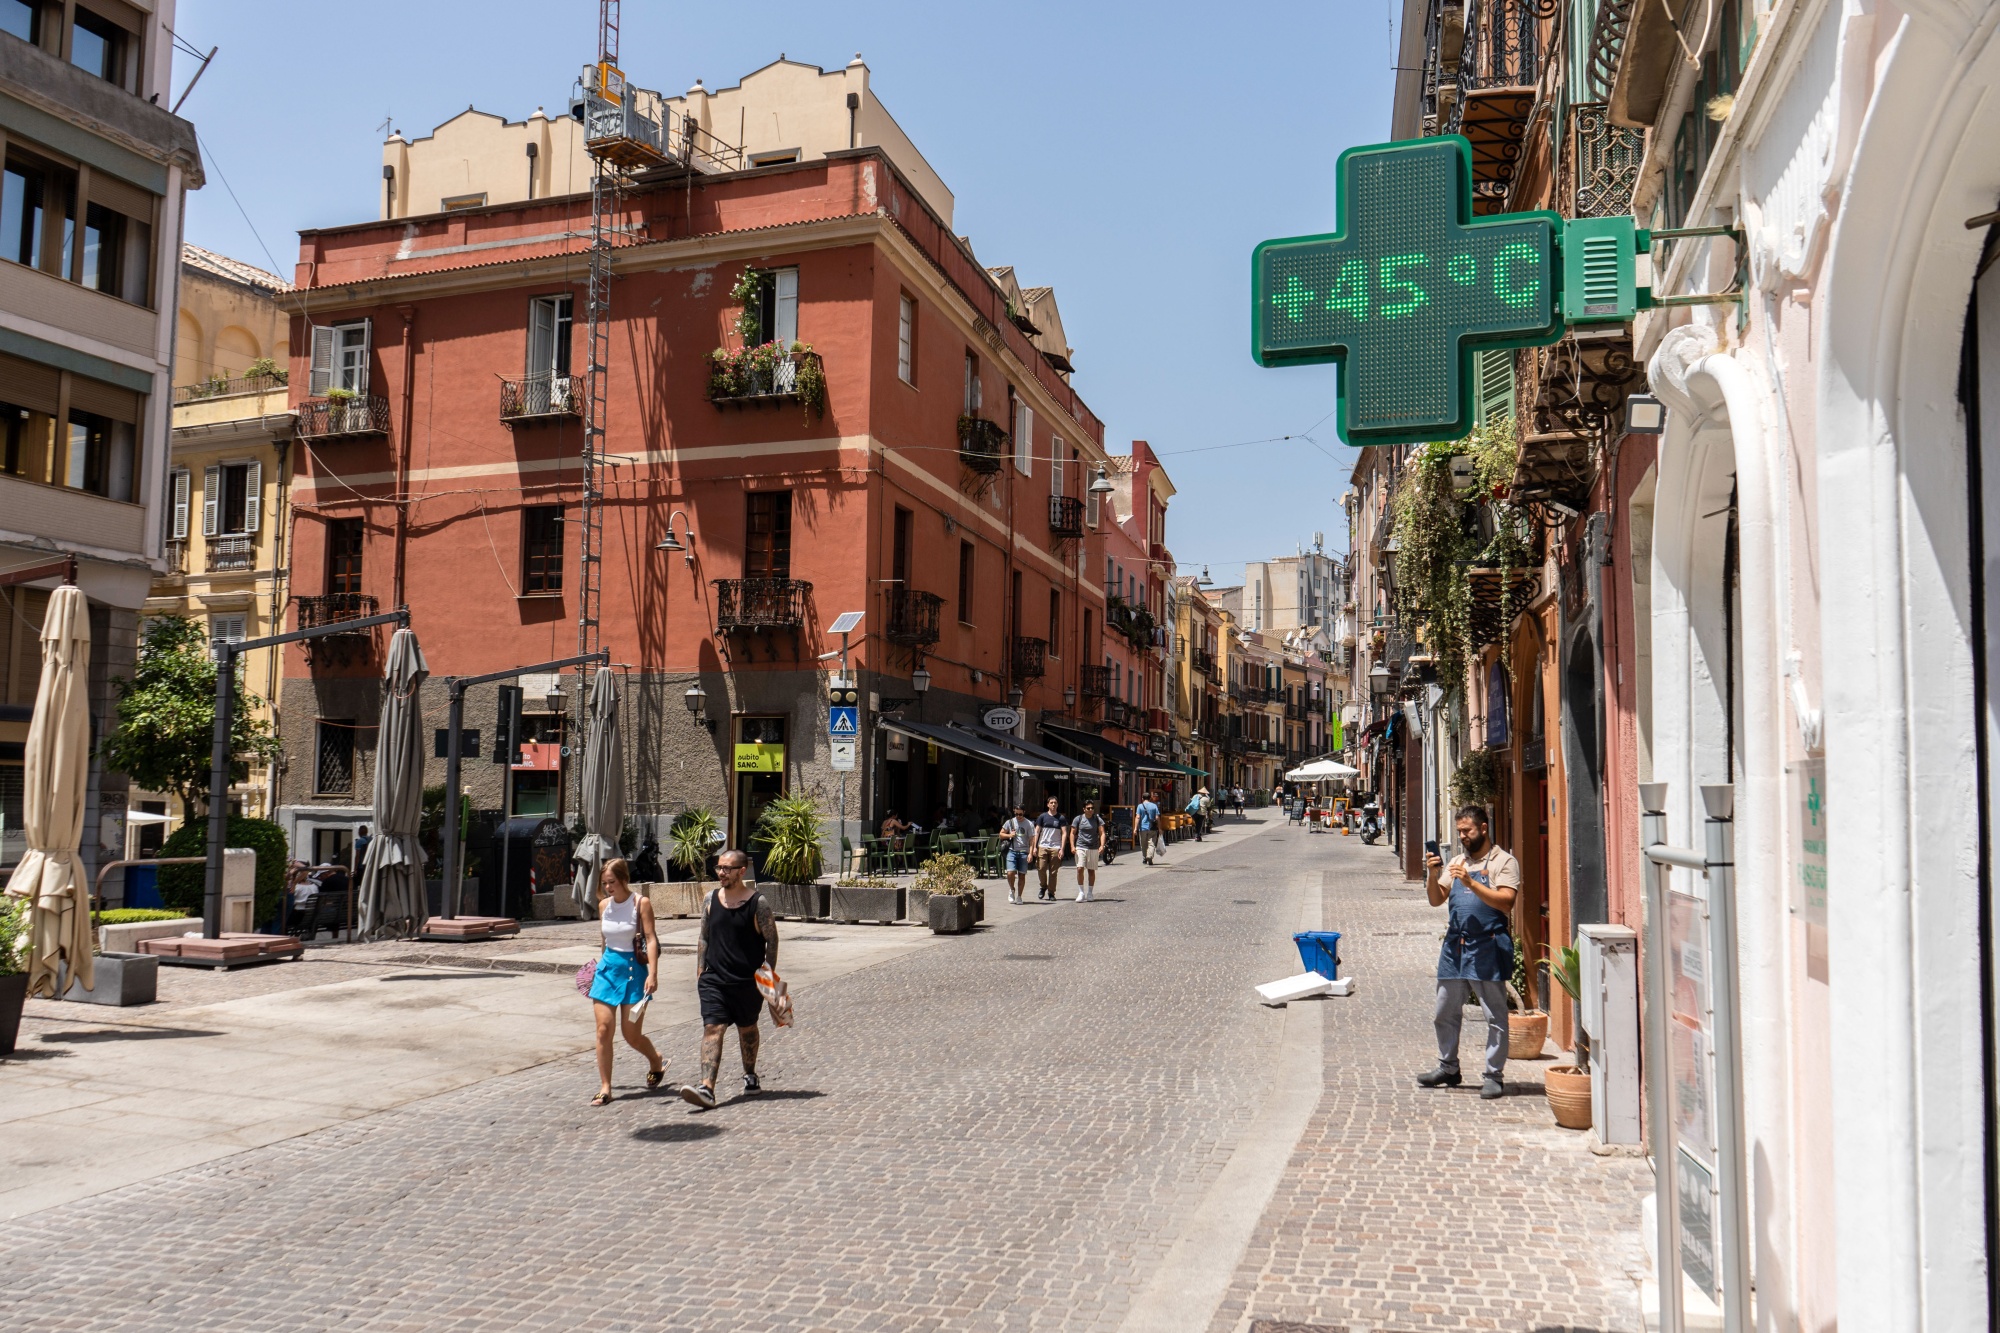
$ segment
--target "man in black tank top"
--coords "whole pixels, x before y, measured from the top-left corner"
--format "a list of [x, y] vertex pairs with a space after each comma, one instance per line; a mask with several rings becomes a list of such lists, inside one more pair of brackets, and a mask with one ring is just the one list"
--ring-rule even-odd
[[731, 849], [719, 855], [717, 869], [720, 886], [704, 903], [697, 945], [697, 986], [704, 1029], [701, 1048], [702, 1083], [681, 1087], [682, 1098], [706, 1109], [717, 1105], [715, 1092], [726, 1028], [737, 1028], [744, 1072], [744, 1096], [762, 1091], [755, 1069], [760, 1037], [758, 1022], [764, 1000], [754, 980], [759, 966], [777, 967], [778, 941], [774, 914], [768, 900], [747, 883], [748, 857], [743, 851]]

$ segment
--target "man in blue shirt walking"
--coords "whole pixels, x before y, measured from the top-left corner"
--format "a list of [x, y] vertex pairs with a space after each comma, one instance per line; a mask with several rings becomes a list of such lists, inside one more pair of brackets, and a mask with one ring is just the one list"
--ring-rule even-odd
[[1145, 865], [1152, 865], [1155, 851], [1158, 844], [1157, 828], [1161, 811], [1148, 791], [1135, 809], [1135, 832]]

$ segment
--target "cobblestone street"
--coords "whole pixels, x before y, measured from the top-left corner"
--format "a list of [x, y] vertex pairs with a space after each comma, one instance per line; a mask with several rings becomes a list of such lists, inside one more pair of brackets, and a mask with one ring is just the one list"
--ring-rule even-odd
[[[1485, 1104], [1473, 1088], [1422, 1094], [1411, 1081], [1431, 1061], [1430, 981], [1440, 917], [1395, 876], [1386, 851], [1253, 817], [1145, 872], [1132, 857], [1104, 875], [1096, 904], [1012, 910], [989, 888], [989, 927], [799, 988], [800, 1026], [765, 1038], [765, 1097], [700, 1114], [670, 1096], [638, 1093], [639, 1060], [623, 1053], [619, 1102], [595, 1111], [587, 1053], [552, 1060], [0, 1224], [9, 1270], [0, 1323], [54, 1328], [406, 1329], [575, 1327], [710, 1330], [1207, 1330], [1636, 1329], [1644, 1162], [1590, 1154], [1586, 1136], [1556, 1130], [1541, 1097], [1539, 1065], [1510, 1065], [1510, 1098]], [[1273, 1010], [1257, 1004], [1250, 985], [1299, 970], [1290, 936], [1313, 916], [1339, 931], [1356, 995]], [[654, 1029], [679, 1078], [691, 1072], [698, 1028], [685, 1020]], [[723, 1065], [725, 1091], [737, 1081], [733, 1040]]]

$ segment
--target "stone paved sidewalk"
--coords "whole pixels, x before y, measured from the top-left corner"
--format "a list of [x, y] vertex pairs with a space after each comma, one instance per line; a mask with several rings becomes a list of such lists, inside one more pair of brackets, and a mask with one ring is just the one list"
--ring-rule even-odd
[[[1458, 1329], [1639, 1331], [1638, 1280], [1650, 1269], [1639, 1230], [1641, 1201], [1652, 1187], [1647, 1161], [1589, 1152], [1590, 1135], [1556, 1129], [1543, 1097], [1541, 1071], [1557, 1059], [1509, 1063], [1507, 1099], [1481, 1102], [1475, 1080], [1456, 1090], [1424, 1091], [1412, 1080], [1436, 1061], [1431, 1019], [1442, 910], [1429, 908], [1420, 885], [1404, 881], [1389, 851], [1346, 837], [1301, 839], [1324, 870], [1323, 928], [1342, 931], [1342, 967], [1357, 978], [1357, 1002], [1331, 1002], [1325, 1032], [1326, 1091], [1252, 1240], [1211, 1333]], [[1466, 1068], [1477, 1069], [1484, 1023], [1469, 1009], [1461, 1044]]]

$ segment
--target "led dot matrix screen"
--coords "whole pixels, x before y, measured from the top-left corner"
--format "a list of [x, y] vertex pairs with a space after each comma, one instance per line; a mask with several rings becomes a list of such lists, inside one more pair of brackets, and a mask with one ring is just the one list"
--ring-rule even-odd
[[1254, 357], [1263, 366], [1339, 361], [1339, 419], [1342, 436], [1351, 444], [1398, 443], [1462, 437], [1471, 427], [1473, 350], [1550, 343], [1561, 335], [1556, 258], [1557, 217], [1550, 213], [1509, 214], [1472, 222], [1470, 144], [1455, 135], [1347, 150], [1337, 164], [1337, 224], [1335, 234], [1266, 241], [1253, 253]]

